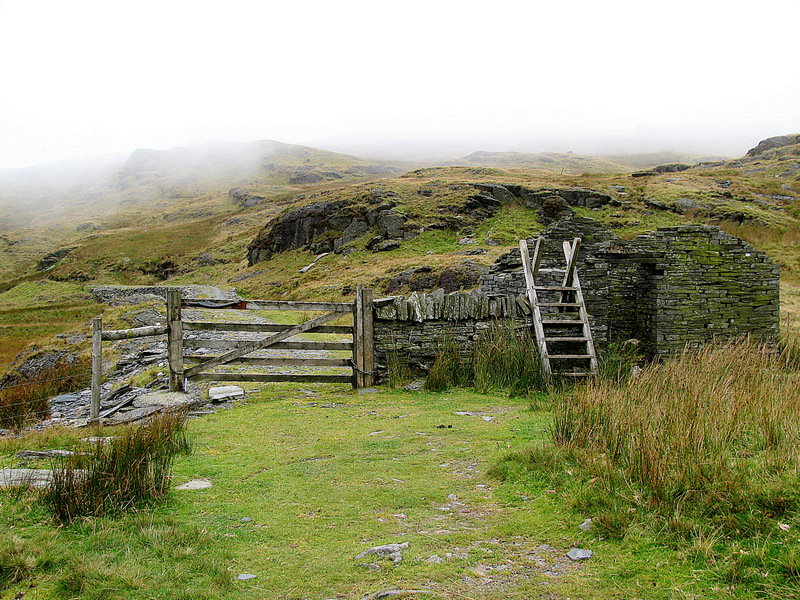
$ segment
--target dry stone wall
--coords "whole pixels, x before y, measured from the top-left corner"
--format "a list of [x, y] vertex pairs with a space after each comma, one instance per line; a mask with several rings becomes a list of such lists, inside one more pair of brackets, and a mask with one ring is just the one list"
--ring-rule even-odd
[[[539, 282], [544, 285], [559, 284], [565, 262], [561, 243], [579, 237], [582, 241], [577, 267], [596, 344], [601, 348], [611, 342], [638, 339], [646, 356], [663, 356], [718, 339], [731, 339], [746, 334], [765, 341], [777, 341], [779, 329], [779, 266], [765, 254], [716, 227], [692, 225], [665, 228], [624, 241], [594, 220], [572, 216], [553, 223], [542, 235], [544, 249]], [[375, 301], [375, 343], [378, 380], [386, 377], [387, 357], [393, 352], [407, 359], [412, 367], [425, 370], [432, 364], [446, 336], [451, 336], [466, 355], [476, 337], [498, 319], [512, 319], [518, 324], [530, 324], [530, 312], [518, 248], [500, 257], [489, 271], [481, 276], [480, 288], [472, 292], [416, 294]], [[536, 239], [527, 240], [532, 249]]]
[[432, 293], [413, 293], [409, 296], [396, 296], [375, 300], [374, 305], [374, 343], [376, 363], [376, 378], [379, 383], [385, 380], [387, 375], [387, 364], [392, 354], [407, 362], [413, 371], [427, 371], [440, 351], [446, 338], [452, 339], [464, 354], [469, 353], [477, 337], [495, 321], [512, 320], [521, 326], [529, 323], [530, 308], [527, 299], [521, 296], [490, 297], [478, 291], [468, 293], [458, 292], [447, 294], [440, 289]]
[[[661, 355], [682, 350], [686, 345], [697, 346], [716, 338], [728, 339], [748, 334], [768, 341], [777, 339], [779, 315], [779, 266], [763, 252], [713, 226], [691, 225], [662, 228], [631, 240], [623, 240], [590, 219], [574, 217], [558, 221], [542, 233], [544, 246], [542, 283], [554, 282], [559, 275], [547, 270], [565, 266], [561, 242], [578, 237], [583, 239], [577, 266], [596, 341], [600, 346], [616, 341], [638, 338], [646, 354]], [[481, 279], [481, 289], [488, 294], [520, 294], [526, 288], [518, 249], [501, 257]], [[535, 243], [534, 238], [528, 241], [531, 249]]]

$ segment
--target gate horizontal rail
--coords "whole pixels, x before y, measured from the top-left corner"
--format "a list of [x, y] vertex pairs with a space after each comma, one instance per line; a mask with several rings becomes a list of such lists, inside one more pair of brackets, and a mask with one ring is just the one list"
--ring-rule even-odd
[[[355, 387], [365, 387], [373, 384], [374, 354], [372, 336], [372, 290], [359, 287], [353, 303], [257, 300], [235, 301], [199, 299], [182, 299], [176, 310], [180, 324], [180, 372], [185, 378], [195, 380], [263, 382], [323, 382], [350, 383]], [[196, 320], [188, 321], [180, 318], [181, 308], [304, 312], [326, 314], [308, 320], [298, 325], [290, 325]], [[330, 368], [350, 368], [350, 374], [219, 372], [210, 371], [224, 365], [251, 366]], [[274, 350], [346, 351], [352, 354], [350, 358], [323, 358], [252, 356], [253, 353]], [[249, 340], [191, 338], [183, 339], [185, 332], [269, 333], [273, 335]], [[352, 341], [315, 341], [290, 339], [300, 334], [336, 334], [349, 336]], [[326, 322], [353, 315], [353, 325], [330, 325]], [[190, 350], [199, 348], [221, 351], [225, 354], [182, 353], [185, 348]], [[197, 363], [184, 370], [183, 359]]]
[[[273, 344], [269, 347], [273, 349], [300, 350], [321, 350], [344, 351], [351, 351], [355, 348], [353, 342], [325, 342], [303, 341], [284, 341]], [[242, 341], [224, 340], [184, 339], [183, 344], [184, 348], [234, 349], [242, 347], [246, 342]]]

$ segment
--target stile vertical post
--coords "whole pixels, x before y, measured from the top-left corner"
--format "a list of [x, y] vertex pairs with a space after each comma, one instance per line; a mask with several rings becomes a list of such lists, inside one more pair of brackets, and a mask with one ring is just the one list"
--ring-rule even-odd
[[374, 383], [374, 355], [373, 332], [373, 292], [372, 288], [364, 288], [361, 295], [362, 307], [362, 339], [361, 350], [363, 367], [362, 376], [362, 383], [364, 387], [371, 387]]
[[169, 391], [174, 392], [184, 392], [184, 384], [183, 343], [183, 328], [181, 318], [181, 302], [180, 291], [176, 289], [169, 289], [166, 294], [167, 308], [168, 346], [169, 380]]
[[101, 317], [97, 317], [92, 320], [92, 368], [91, 389], [90, 422], [99, 421], [100, 401], [100, 396], [102, 380], [102, 321]]
[[363, 288], [359, 285], [356, 291], [356, 295], [354, 303], [353, 328], [353, 388], [357, 389], [364, 387], [363, 374], [363, 355], [362, 351], [363, 325], [363, 304], [362, 300], [363, 292]]

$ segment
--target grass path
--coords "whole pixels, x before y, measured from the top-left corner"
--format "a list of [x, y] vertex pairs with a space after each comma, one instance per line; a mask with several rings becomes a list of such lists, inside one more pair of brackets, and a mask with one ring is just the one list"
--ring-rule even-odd
[[[178, 502], [180, 516], [192, 516], [218, 538], [226, 539], [234, 551], [233, 574], [252, 573], [258, 578], [236, 584], [235, 598], [357, 598], [385, 588], [428, 588], [445, 598], [470, 598], [491, 593], [493, 598], [523, 598], [542, 588], [541, 572], [555, 579], [578, 569], [564, 558], [564, 541], [550, 525], [534, 531], [514, 531], [511, 514], [520, 511], [498, 501], [486, 471], [504, 453], [546, 436], [546, 416], [533, 414], [519, 401], [468, 393], [430, 394], [288, 391], [285, 396], [264, 396], [232, 411], [196, 421], [192, 427], [199, 444], [194, 455], [180, 460], [175, 472], [177, 484], [194, 477], [211, 480], [211, 489], [182, 493]], [[393, 542], [409, 542], [403, 562], [395, 568], [389, 560], [378, 561], [380, 572], [360, 565], [353, 557], [370, 547]]]
[[[710, 583], [708, 576], [645, 532], [629, 536], [622, 542], [605, 542], [577, 528], [585, 516], [571, 511], [566, 490], [497, 481], [486, 474], [504, 454], [546, 440], [551, 414], [531, 411], [526, 400], [460, 390], [442, 393], [383, 391], [365, 394], [333, 386], [270, 385], [250, 395], [246, 403], [190, 422], [196, 452], [176, 459], [174, 485], [205, 478], [213, 485], [203, 490], [175, 491], [167, 504], [151, 511], [79, 522], [57, 529], [32, 498], [0, 494], [0, 600], [100, 599], [361, 600], [385, 589], [426, 590], [406, 597], [455, 600], [489, 598], [497, 600], [603, 598], [729, 598]], [[407, 541], [402, 562], [354, 558], [369, 547]], [[35, 450], [37, 438], [0, 445], [0, 458], [5, 466], [22, 443]], [[573, 546], [593, 549], [595, 555], [588, 563], [571, 563], [564, 555]], [[50, 448], [58, 441], [45, 435], [37, 445]], [[253, 579], [237, 581], [239, 574], [255, 574]], [[380, 570], [360, 564], [380, 564]]]

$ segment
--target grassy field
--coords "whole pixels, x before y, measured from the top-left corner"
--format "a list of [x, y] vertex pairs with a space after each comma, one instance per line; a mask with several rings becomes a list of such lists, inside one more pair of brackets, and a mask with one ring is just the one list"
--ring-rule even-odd
[[[359, 599], [384, 589], [422, 590], [428, 593], [406, 596], [444, 599], [601, 598], [728, 598], [737, 588], [724, 580], [704, 558], [688, 553], [654, 530], [639, 526], [619, 540], [578, 528], [587, 515], [573, 508], [583, 476], [554, 478], [492, 477], [489, 472], [520, 452], [550, 443], [553, 420], [550, 412], [531, 409], [531, 401], [459, 390], [440, 393], [391, 391], [362, 394], [338, 386], [291, 387], [277, 384], [252, 393], [244, 403], [189, 423], [194, 454], [176, 459], [173, 486], [198, 478], [211, 482], [210, 489], [173, 491], [165, 505], [115, 518], [88, 518], [57, 528], [33, 497], [13, 492], [0, 495], [0, 598], [214, 598]], [[15, 450], [71, 446], [84, 432], [53, 432], [0, 442], [2, 466], [11, 466]], [[373, 557], [354, 559], [369, 547], [396, 542], [408, 542], [400, 565]], [[564, 554], [574, 546], [593, 550], [593, 558], [573, 564]], [[255, 574], [253, 579], [238, 581], [239, 574]], [[548, 399], [540, 397], [535, 406], [547, 406]], [[362, 564], [380, 564], [380, 571]], [[740, 589], [737, 597], [752, 597]]]

